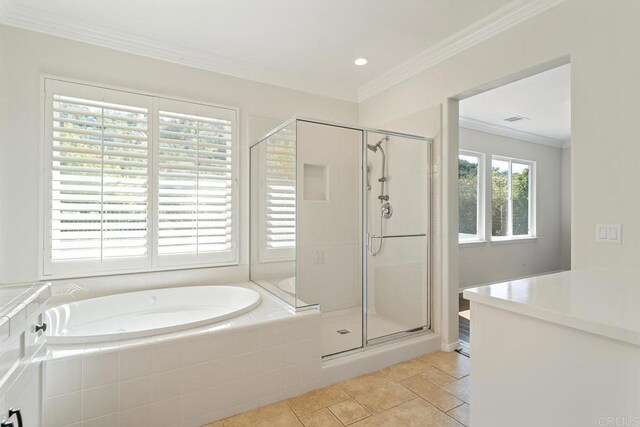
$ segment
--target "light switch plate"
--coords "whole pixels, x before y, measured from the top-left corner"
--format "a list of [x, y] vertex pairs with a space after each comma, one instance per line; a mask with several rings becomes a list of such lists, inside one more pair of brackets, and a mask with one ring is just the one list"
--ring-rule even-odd
[[606, 243], [621, 244], [622, 232], [621, 228], [621, 224], [596, 224], [596, 242]]

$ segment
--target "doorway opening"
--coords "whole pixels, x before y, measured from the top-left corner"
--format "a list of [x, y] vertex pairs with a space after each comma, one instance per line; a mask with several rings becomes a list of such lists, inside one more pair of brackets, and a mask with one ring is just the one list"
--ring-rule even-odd
[[461, 351], [470, 355], [472, 346], [472, 312], [461, 294], [462, 289], [567, 270], [571, 269], [570, 226], [571, 93], [570, 64], [565, 64], [464, 98], [459, 103], [458, 199], [459, 207], [459, 280], [458, 317]]

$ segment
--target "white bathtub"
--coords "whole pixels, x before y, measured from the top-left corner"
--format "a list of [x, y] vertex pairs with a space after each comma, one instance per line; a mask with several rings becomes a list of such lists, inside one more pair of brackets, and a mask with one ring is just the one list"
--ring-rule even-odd
[[66, 304], [47, 310], [45, 315], [48, 326], [47, 341], [54, 344], [75, 344], [113, 341], [144, 337], [207, 325], [246, 313], [259, 305], [261, 300], [260, 295], [253, 290], [235, 286], [194, 286], [152, 290], [112, 295]]

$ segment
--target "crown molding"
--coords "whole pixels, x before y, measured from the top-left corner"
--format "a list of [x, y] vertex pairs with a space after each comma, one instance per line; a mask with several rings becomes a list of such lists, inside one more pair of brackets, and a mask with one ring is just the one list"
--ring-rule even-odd
[[358, 88], [358, 101], [362, 102], [456, 55], [461, 52], [482, 42], [564, 2], [566, 0], [515, 0], [460, 31], [428, 48], [410, 59], [366, 83]]
[[17, 0], [0, 0], [0, 23], [11, 26], [134, 54], [236, 77], [346, 101], [357, 102], [355, 91], [345, 85], [341, 87], [334, 84], [327, 84], [313, 79], [292, 75], [284, 71], [279, 70], [204, 52], [187, 47], [167, 43], [144, 37], [134, 35], [102, 26], [88, 25], [59, 14], [50, 13], [44, 14], [36, 9], [23, 5]]
[[564, 148], [566, 141], [518, 130], [511, 128], [461, 116], [459, 119], [459, 126], [463, 128], [510, 138], [557, 148]]
[[357, 95], [350, 87], [324, 83], [313, 79], [292, 75], [283, 71], [200, 51], [196, 49], [161, 42], [148, 38], [136, 36], [106, 27], [87, 25], [58, 14], [42, 14], [36, 9], [22, 5], [18, 0], [0, 0], [0, 23], [103, 47], [245, 79], [352, 102], [361, 102], [441, 62], [491, 37], [509, 29], [565, 1], [566, 0], [515, 0], [485, 17], [358, 88]]

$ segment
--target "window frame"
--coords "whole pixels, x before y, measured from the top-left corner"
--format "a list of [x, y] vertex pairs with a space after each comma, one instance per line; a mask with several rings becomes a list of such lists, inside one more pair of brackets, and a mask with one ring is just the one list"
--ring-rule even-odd
[[486, 157], [485, 153], [462, 149], [460, 149], [458, 153], [458, 161], [461, 155], [466, 156], [474, 157], [478, 159], [477, 198], [478, 202], [476, 215], [477, 229], [476, 237], [471, 239], [460, 239], [460, 233], [458, 229], [458, 243], [462, 245], [486, 242], [486, 216], [485, 212], [486, 200], [486, 177], [485, 179], [486, 174], [485, 170], [486, 166]]
[[[161, 271], [211, 267], [218, 267], [239, 265], [240, 214], [239, 209], [241, 196], [239, 187], [240, 165], [240, 109], [235, 107], [121, 87], [46, 74], [42, 74], [40, 81], [40, 140], [43, 148], [39, 157], [40, 173], [38, 241], [38, 275], [40, 280], [63, 279]], [[124, 257], [120, 259], [51, 261], [51, 236], [52, 147], [53, 137], [52, 130], [53, 88], [57, 87], [69, 88], [74, 92], [63, 95], [99, 99], [109, 102], [124, 103], [121, 99], [146, 99], [148, 103], [148, 122], [147, 175], [148, 179], [147, 194], [147, 220], [148, 238], [147, 255], [143, 257]], [[158, 102], [183, 103], [197, 107], [228, 110], [232, 116], [232, 143], [231, 147], [232, 165], [231, 178], [232, 182], [231, 213], [231, 248], [228, 252], [229, 256], [220, 258], [213, 261], [204, 259], [210, 252], [194, 258], [189, 255], [174, 258], [174, 262], [159, 261], [158, 252], [158, 171], [156, 143], [157, 143]], [[117, 93], [117, 97], [105, 99], [106, 93]], [[108, 101], [116, 98], [120, 100]]]
[[[492, 168], [488, 168], [488, 174], [490, 181], [490, 197], [488, 197], [488, 203], [492, 206], [493, 198], [493, 160], [508, 162], [508, 194], [507, 199], [508, 207], [507, 236], [493, 236], [492, 231], [492, 227], [487, 226], [487, 234], [492, 242], [499, 242], [519, 240], [534, 239], [537, 237], [536, 224], [536, 170], [536, 162], [534, 161], [504, 156], [498, 155], [492, 155], [490, 159]], [[512, 185], [513, 163], [525, 165], [529, 166], [528, 211], [528, 234], [516, 235], [513, 234], [513, 192]], [[493, 218], [491, 213], [491, 220], [486, 222], [493, 225]]]

